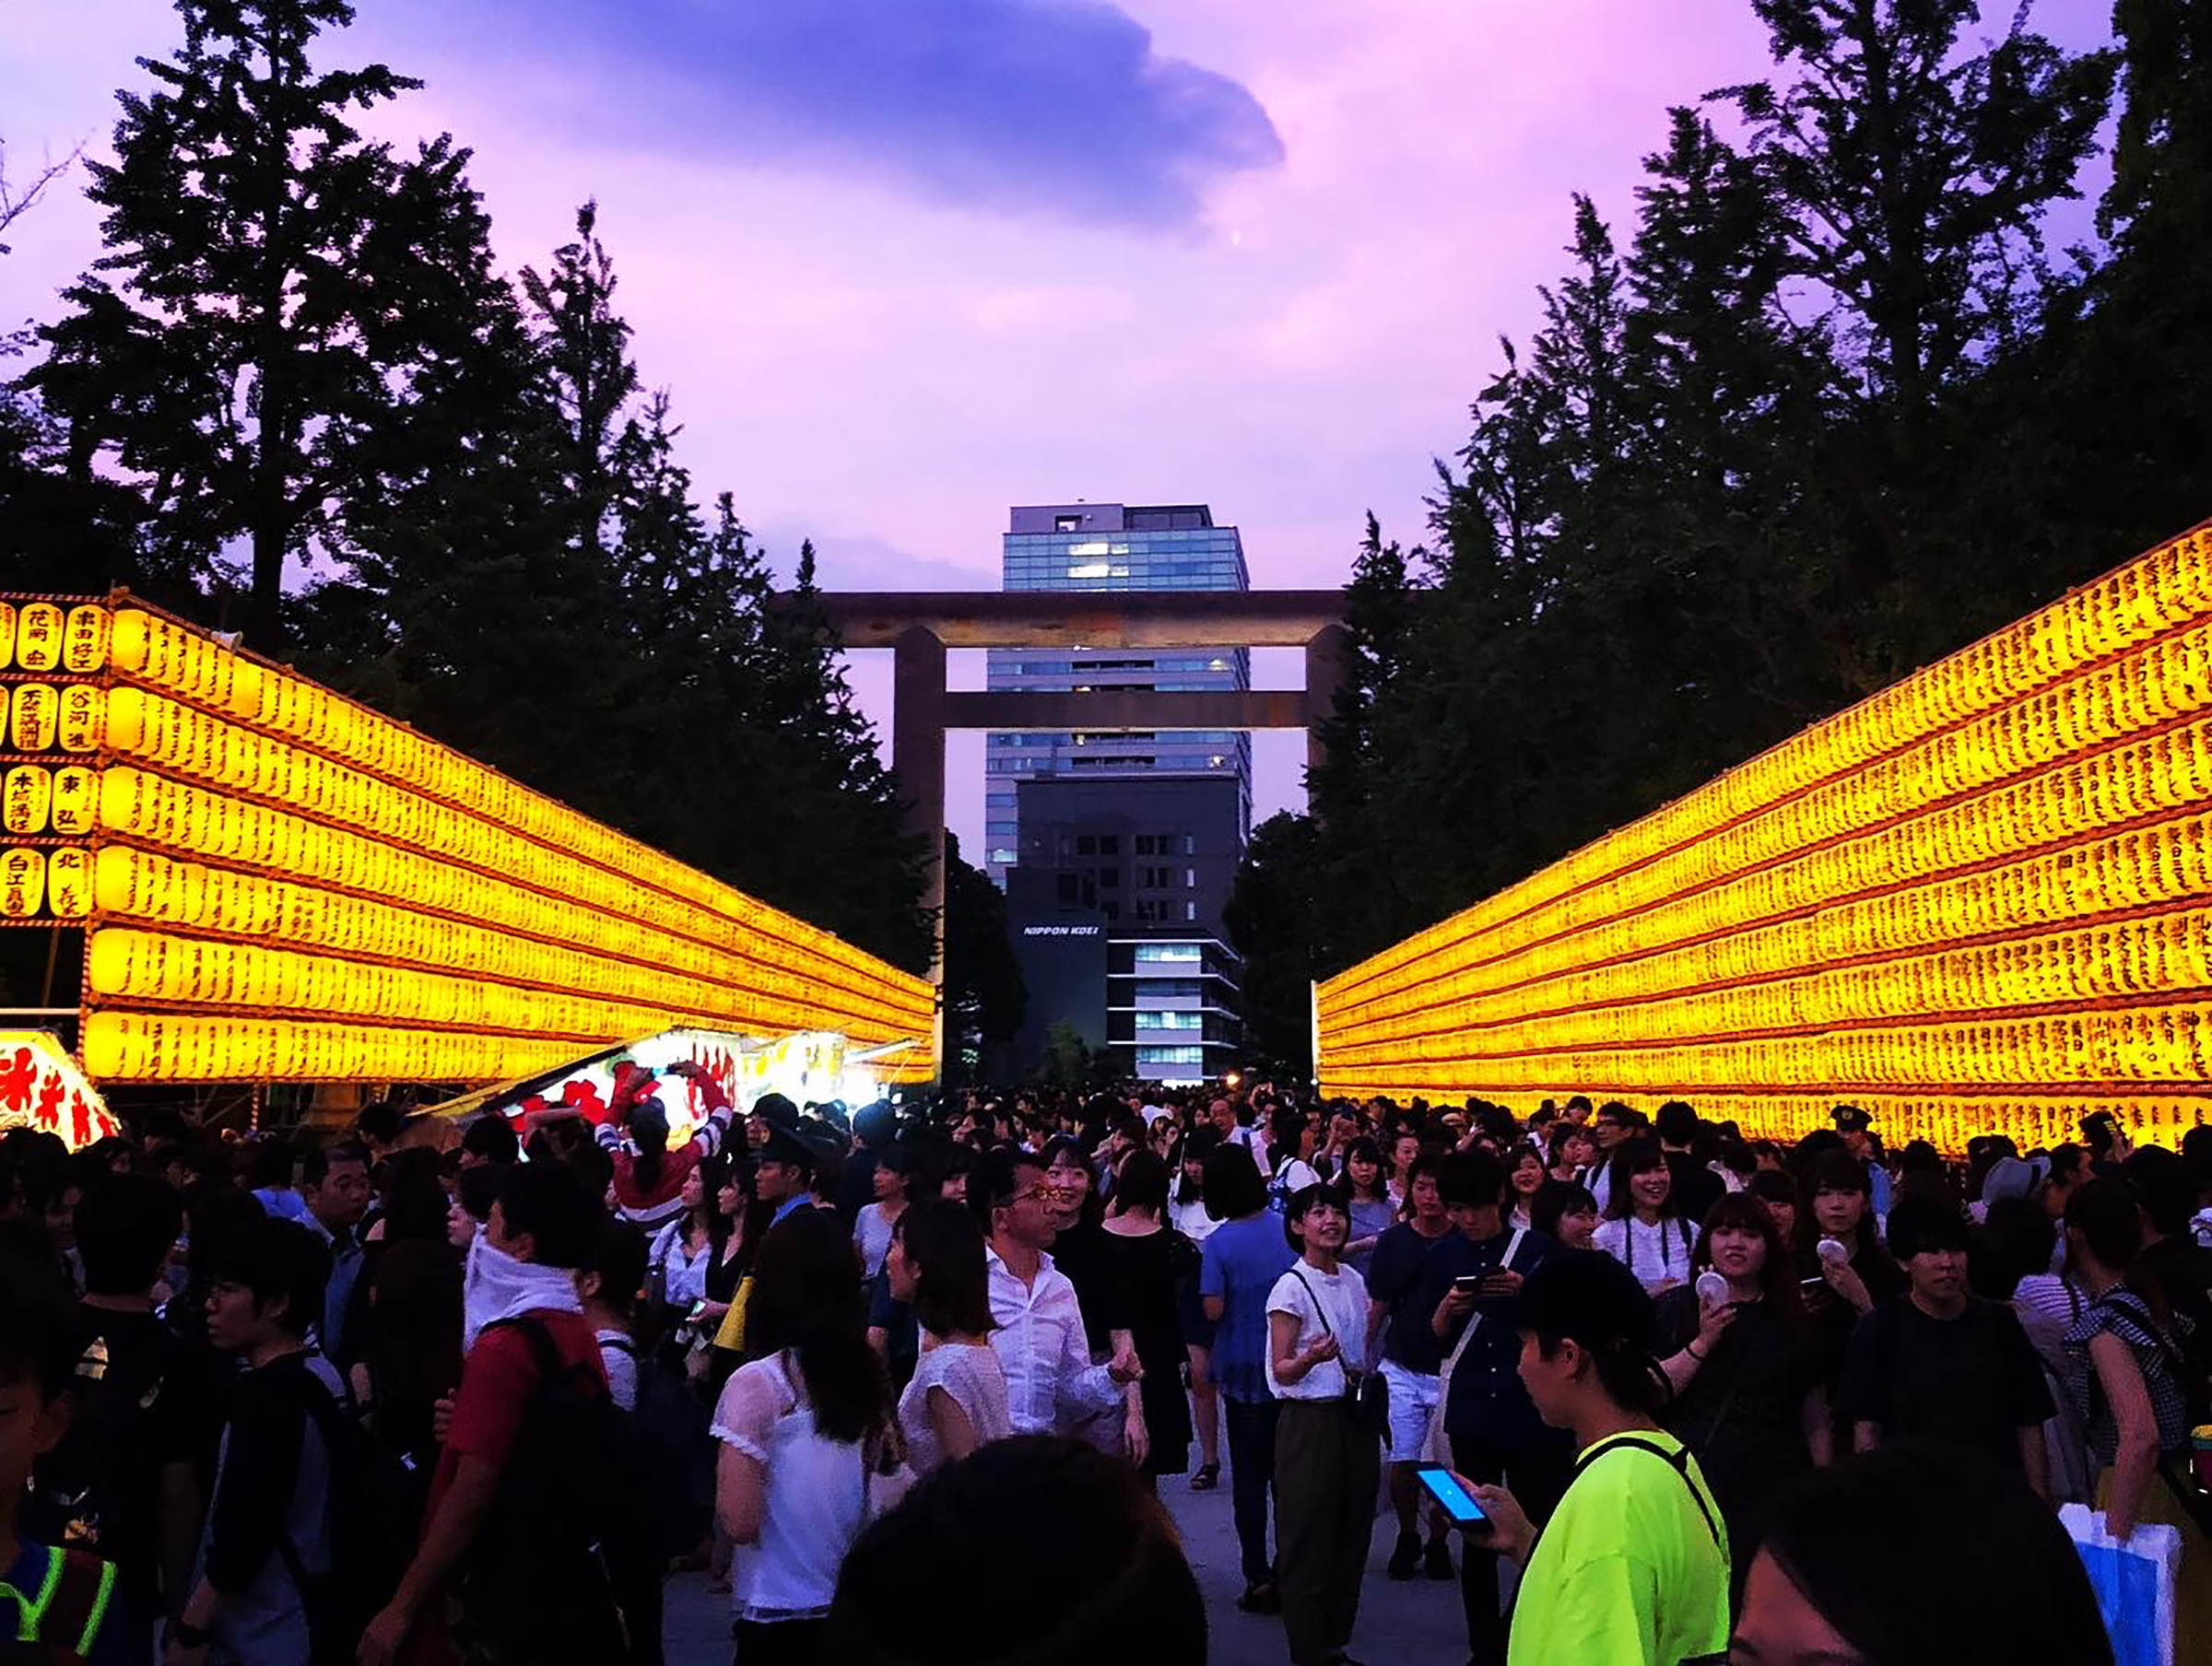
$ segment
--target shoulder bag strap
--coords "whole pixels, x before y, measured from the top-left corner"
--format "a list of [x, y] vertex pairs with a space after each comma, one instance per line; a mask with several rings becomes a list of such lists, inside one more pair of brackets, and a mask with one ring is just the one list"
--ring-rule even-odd
[[1625, 1449], [1644, 1451], [1658, 1457], [1675, 1471], [1692, 1498], [1716, 1545], [1724, 1549], [1725, 1540], [1713, 1512], [1689, 1474], [1690, 1454], [1686, 1444], [1674, 1452], [1646, 1437], [1628, 1435], [1615, 1437], [1595, 1452], [1583, 1456], [1574, 1466], [1570, 1484], [1589, 1467], [1613, 1450]]
[[[1441, 1367], [1440, 1379], [1444, 1394], [1448, 1397], [1449, 1384], [1465, 1351], [1482, 1323], [1484, 1316], [1477, 1310], [1473, 1314]], [[1514, 1227], [1512, 1232], [1498, 1270], [1510, 1270], [1513, 1259], [1526, 1235], [1527, 1228]]]

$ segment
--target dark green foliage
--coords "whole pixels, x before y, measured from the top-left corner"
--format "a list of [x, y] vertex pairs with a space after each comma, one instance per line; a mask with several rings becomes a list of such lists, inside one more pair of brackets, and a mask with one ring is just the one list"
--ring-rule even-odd
[[946, 835], [944, 984], [946, 1055], [942, 1076], [950, 1085], [990, 1079], [994, 1053], [1010, 1044], [1024, 1021], [1030, 994], [1009, 937], [1005, 896], [987, 875], [961, 859], [957, 836]]
[[[1371, 523], [1347, 598], [1361, 669], [1331, 729], [1332, 760], [1311, 785], [1316, 826], [1285, 824], [1254, 843], [1235, 912], [1262, 999], [1254, 1037], [1283, 1035], [1282, 992], [1481, 898], [2212, 512], [2212, 289], [2200, 276], [2212, 223], [2212, 6], [2198, 0], [2121, 0], [2117, 50], [2070, 57], [2027, 28], [2025, 7], [1997, 41], [1977, 41], [1973, 0], [1752, 0], [1771, 35], [1777, 76], [1715, 94], [1735, 144], [1696, 108], [1674, 110], [1647, 169], [1625, 255], [1594, 204], [1575, 198], [1568, 276], [1543, 290], [1544, 323], [1476, 401], [1470, 440], [1440, 474], [1428, 548], [1400, 555]], [[2110, 246], [2050, 256], [2045, 218], [2075, 194], [2118, 76], [2121, 106], [2113, 182], [2099, 217]]]

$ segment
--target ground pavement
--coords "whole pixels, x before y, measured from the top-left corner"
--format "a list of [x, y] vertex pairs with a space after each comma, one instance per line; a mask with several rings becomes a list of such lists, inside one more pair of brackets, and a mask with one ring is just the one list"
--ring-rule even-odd
[[[1210, 1493], [1193, 1494], [1186, 1476], [1163, 1479], [1161, 1493], [1182, 1527], [1189, 1557], [1206, 1601], [1210, 1631], [1209, 1666], [1283, 1666], [1288, 1659], [1280, 1620], [1240, 1613], [1233, 1602], [1242, 1589], [1226, 1474], [1223, 1486]], [[1455, 1666], [1465, 1659], [1465, 1637], [1457, 1581], [1394, 1583], [1385, 1578], [1382, 1567], [1390, 1549], [1395, 1522], [1379, 1518], [1352, 1654], [1370, 1666]], [[672, 1581], [667, 1593], [665, 1636], [670, 1666], [722, 1666], [731, 1656], [726, 1598], [708, 1594], [702, 1575], [688, 1575]]]

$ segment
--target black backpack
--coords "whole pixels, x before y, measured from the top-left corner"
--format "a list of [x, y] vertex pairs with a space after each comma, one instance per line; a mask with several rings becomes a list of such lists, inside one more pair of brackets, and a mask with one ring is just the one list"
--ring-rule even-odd
[[364, 1628], [390, 1601], [419, 1541], [421, 1523], [421, 1482], [406, 1458], [371, 1436], [359, 1420], [349, 1393], [337, 1397], [303, 1362], [296, 1373], [301, 1403], [327, 1453], [329, 1482], [326, 1506], [328, 1567], [321, 1576], [308, 1573], [290, 1537], [279, 1535], [278, 1551], [300, 1595], [309, 1626], [311, 1666], [351, 1666]]
[[543, 1322], [527, 1317], [487, 1325], [485, 1332], [512, 1329], [528, 1343], [538, 1374], [488, 1516], [462, 1565], [461, 1595], [467, 1627], [505, 1661], [622, 1660], [629, 1654], [618, 1591], [630, 1588], [644, 1512], [634, 1426], [611, 1399], [597, 1373], [567, 1362]]
[[[39, 1543], [81, 1549], [112, 1562], [119, 1555], [117, 1512], [135, 1491], [143, 1494], [158, 1462], [148, 1437], [149, 1418], [159, 1396], [179, 1391], [171, 1379], [188, 1367], [182, 1347], [165, 1331], [150, 1333], [147, 1343], [115, 1359], [104, 1327], [80, 1324], [82, 1344], [73, 1381], [71, 1423], [61, 1442], [36, 1461], [21, 1521], [26, 1536]], [[136, 1525], [149, 1546], [155, 1542], [155, 1523], [150, 1519]]]

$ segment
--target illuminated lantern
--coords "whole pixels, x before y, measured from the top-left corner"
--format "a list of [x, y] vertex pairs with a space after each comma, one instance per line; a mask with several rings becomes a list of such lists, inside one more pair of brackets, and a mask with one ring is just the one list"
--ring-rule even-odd
[[48, 601], [25, 604], [18, 617], [15, 649], [16, 663], [21, 670], [35, 672], [51, 672], [60, 662], [65, 620], [61, 608]]
[[82, 675], [99, 671], [105, 661], [111, 627], [111, 614], [103, 604], [88, 604], [71, 609], [65, 620], [62, 663], [66, 671]]
[[46, 886], [48, 909], [58, 919], [82, 919], [89, 913], [93, 898], [90, 852], [79, 848], [63, 848], [50, 851], [47, 858]]
[[38, 916], [43, 898], [45, 881], [45, 856], [37, 849], [13, 848], [0, 852], [0, 918], [25, 919]]
[[17, 608], [11, 604], [0, 604], [0, 669], [7, 669], [13, 663], [18, 614]]
[[82, 765], [69, 765], [53, 771], [52, 784], [51, 824], [54, 833], [73, 836], [89, 833], [97, 818], [99, 782], [95, 771]]
[[10, 733], [15, 750], [28, 752], [46, 751], [53, 745], [58, 719], [58, 698], [54, 687], [41, 683], [18, 686], [14, 697]]
[[63, 751], [88, 753], [97, 750], [101, 743], [105, 692], [95, 685], [71, 684], [61, 689], [58, 736]]
[[51, 780], [47, 770], [40, 766], [24, 765], [9, 769], [0, 786], [0, 822], [8, 833], [24, 837], [45, 832], [51, 805]]

